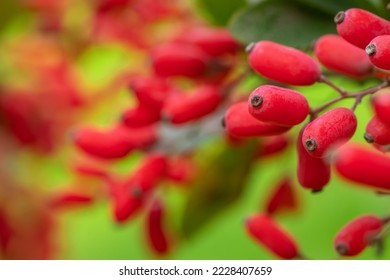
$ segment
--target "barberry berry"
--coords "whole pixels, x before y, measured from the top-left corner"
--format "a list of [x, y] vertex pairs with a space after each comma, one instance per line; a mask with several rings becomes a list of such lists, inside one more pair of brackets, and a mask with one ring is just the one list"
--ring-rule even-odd
[[357, 127], [357, 120], [353, 111], [347, 108], [339, 107], [328, 111], [308, 124], [303, 131], [302, 140], [304, 147], [311, 156], [318, 157], [324, 157], [328, 149], [336, 144], [340, 145], [348, 141], [353, 135]]
[[285, 259], [291, 259], [298, 258], [299, 254], [298, 247], [294, 239], [278, 224], [275, 221], [271, 216], [265, 214], [260, 213], [254, 214], [248, 217], [245, 224], [246, 228], [248, 234], [267, 249], [280, 258]]
[[362, 49], [355, 46], [348, 42], [338, 35], [330, 34], [322, 36], [316, 40], [314, 47], [314, 53], [320, 63], [329, 69], [352, 77], [361, 78], [370, 74], [373, 68], [366, 54]]
[[337, 31], [340, 36], [347, 41], [352, 44], [364, 50], [373, 38], [382, 35], [390, 35], [390, 22], [372, 13], [362, 9], [356, 8], [352, 8], [345, 11], [341, 11], [335, 16], [334, 20], [337, 25]]
[[382, 154], [375, 150], [371, 150], [358, 144], [354, 144], [350, 143], [345, 145], [336, 151], [334, 157], [335, 168], [340, 175], [347, 179], [357, 183], [367, 185], [365, 187], [378, 188], [384, 191], [390, 191], [390, 178], [388, 175], [390, 168], [390, 158]]
[[366, 52], [372, 64], [379, 68], [386, 70], [390, 70], [390, 52], [388, 47], [390, 43], [390, 32], [389, 35], [384, 35], [375, 37], [366, 47]]
[[334, 242], [334, 246], [336, 250], [340, 255], [347, 256], [355, 256], [361, 253], [370, 243], [374, 241], [375, 236], [381, 231], [383, 224], [382, 219], [376, 216], [367, 214], [358, 217], [352, 220], [339, 231], [336, 236]]
[[327, 185], [330, 179], [331, 175], [330, 165], [325, 159], [321, 158], [316, 158], [310, 155], [307, 151], [302, 141], [302, 137], [305, 127], [303, 127], [300, 132], [297, 141], [297, 152], [298, 156], [297, 175], [298, 180], [302, 187], [310, 189], [315, 192], [317, 192], [323, 189], [323, 187]]
[[233, 104], [227, 111], [225, 115], [224, 122], [225, 128], [228, 133], [234, 136], [246, 138], [246, 137], [269, 136], [281, 134], [289, 130], [292, 127], [274, 125], [270, 124], [260, 121], [255, 118], [249, 113], [248, 108], [247, 102], [238, 102], [240, 103]]
[[270, 85], [264, 85], [253, 90], [248, 99], [248, 109], [252, 116], [259, 120], [264, 122], [282, 126], [292, 126], [303, 122], [309, 113], [309, 105], [307, 99], [300, 93], [294, 90]]
[[180, 124], [195, 120], [207, 115], [212, 112], [218, 107], [222, 100], [222, 94], [217, 87], [208, 85], [199, 86], [193, 90], [187, 93], [178, 94], [180, 93], [171, 95], [166, 101], [162, 110], [163, 118], [168, 120], [174, 124]]
[[311, 85], [319, 80], [321, 73], [320, 67], [314, 59], [307, 54], [299, 50], [270, 41], [261, 41], [251, 44], [247, 49], [249, 52], [248, 60], [250, 65], [256, 72], [265, 77], [278, 82], [294, 85]]
[[375, 143], [381, 145], [386, 145], [390, 144], [390, 126], [389, 126], [384, 123], [376, 116], [374, 116], [368, 123], [366, 127], [366, 131], [364, 135], [365, 140], [369, 143]]

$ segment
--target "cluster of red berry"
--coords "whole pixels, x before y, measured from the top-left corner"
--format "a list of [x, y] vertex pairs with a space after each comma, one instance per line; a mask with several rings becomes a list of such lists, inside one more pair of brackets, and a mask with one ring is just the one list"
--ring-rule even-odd
[[[248, 217], [245, 224], [248, 233], [278, 257], [285, 259], [305, 258], [296, 242], [276, 221], [275, 214], [299, 208], [294, 181], [313, 192], [320, 192], [330, 182], [332, 165], [341, 177], [383, 193], [390, 193], [390, 180], [386, 173], [390, 168], [390, 158], [382, 153], [390, 151], [390, 78], [390, 54], [385, 46], [390, 37], [390, 22], [364, 10], [352, 8], [335, 16], [339, 35], [327, 34], [318, 39], [313, 46], [313, 56], [300, 50], [265, 40], [250, 44], [247, 49], [250, 71], [243, 70], [241, 46], [226, 29], [207, 26], [177, 1], [155, 0], [92, 0], [84, 3], [89, 11], [88, 30], [80, 33], [67, 23], [70, 1], [76, 1], [85, 9], [78, 0], [24, 0], [22, 4], [37, 14], [37, 37], [31, 36], [28, 46], [23, 44], [26, 37], [8, 47], [10, 60], [28, 75], [27, 85], [21, 90], [9, 81], [0, 86], [1, 142], [0, 153], [26, 148], [38, 151], [39, 157], [52, 156], [68, 141], [76, 152], [63, 160], [75, 179], [71, 187], [47, 193], [21, 194], [26, 187], [13, 187], [15, 179], [0, 165], [0, 177], [9, 188], [0, 189], [0, 255], [4, 258], [52, 258], [56, 252], [52, 242], [57, 212], [79, 205], [88, 205], [100, 198], [109, 203], [112, 218], [116, 223], [123, 224], [137, 217], [144, 219], [143, 233], [152, 252], [164, 256], [172, 251], [184, 233], [169, 220], [169, 206], [164, 194], [166, 185], [187, 186], [186, 192], [197, 211], [211, 217], [214, 205], [203, 207], [204, 203], [227, 204], [217, 199], [226, 196], [229, 203], [239, 196], [238, 188], [224, 189], [224, 183], [215, 173], [211, 176], [209, 189], [188, 190], [197, 182], [201, 185], [208, 178], [197, 151], [213, 135], [223, 149], [238, 151], [237, 147], [250, 147], [250, 155], [240, 164], [246, 168], [231, 168], [220, 161], [222, 177], [233, 178], [241, 185], [248, 175], [254, 161], [283, 152], [294, 143], [289, 136], [299, 124], [303, 124], [295, 142], [298, 160], [296, 178], [287, 175], [278, 181], [264, 208], [264, 213], [257, 213]], [[136, 53], [148, 62], [119, 71], [106, 86], [94, 92], [85, 89], [76, 77], [78, 59], [93, 46], [110, 42]], [[380, 245], [389, 218], [366, 214], [351, 221], [336, 235], [334, 246], [339, 255], [356, 256], [369, 245]], [[79, 114], [103, 103], [108, 105], [113, 93], [121, 90], [129, 91], [132, 105], [123, 110], [111, 111], [115, 119], [104, 128], [80, 124]], [[364, 137], [374, 148], [360, 144], [346, 143], [354, 136], [358, 122], [354, 111], [363, 98], [371, 95], [375, 116], [368, 122]], [[296, 86], [310, 86], [316, 83], [327, 84], [339, 95], [314, 109]], [[364, 90], [350, 92], [334, 84], [327, 76], [328, 71], [359, 80], [371, 77], [380, 83]], [[270, 82], [255, 88], [243, 101], [240, 91], [248, 77], [254, 77], [252, 70]], [[141, 156], [135, 167], [124, 175], [118, 175], [112, 163], [132, 155]], [[351, 108], [331, 107], [343, 99], [354, 99]], [[162, 36], [159, 28], [164, 29], [163, 20], [171, 21], [168, 39]], [[18, 208], [16, 200], [29, 202], [19, 215], [12, 213]], [[24, 227], [25, 211], [34, 213], [30, 227]], [[77, 187], [89, 182], [93, 187]], [[225, 157], [225, 162], [237, 160]], [[194, 220], [206, 218], [196, 216]]]
[[[303, 125], [297, 140], [298, 165], [296, 174], [300, 185], [315, 192], [321, 191], [330, 181], [332, 164], [342, 177], [380, 192], [388, 193], [390, 189], [390, 181], [387, 174], [390, 170], [390, 158], [382, 153], [388, 151], [390, 127], [389, 119], [390, 115], [390, 92], [388, 75], [390, 54], [387, 43], [390, 33], [390, 22], [362, 9], [353, 8], [335, 15], [335, 21], [339, 35], [324, 35], [315, 42], [313, 50], [315, 58], [299, 50], [269, 41], [260, 41], [247, 46], [250, 67], [259, 74], [277, 83], [295, 86], [306, 86], [321, 82], [329, 85], [339, 93], [338, 97], [317, 108], [311, 108], [305, 96], [296, 90], [274, 85], [263, 85], [252, 91], [247, 102], [238, 103], [230, 107], [226, 113], [225, 122], [227, 132], [237, 137], [254, 137], [280, 134], [303, 122], [309, 117], [309, 122]], [[376, 244], [381, 238], [381, 233], [389, 217], [382, 218], [368, 214], [355, 219], [342, 228], [335, 238], [334, 245], [338, 253], [345, 256], [355, 256], [362, 252], [366, 246]], [[246, 224], [248, 233], [279, 257], [287, 259], [302, 257], [295, 242], [276, 222], [270, 215], [256, 214], [249, 217]], [[382, 78], [384, 83], [358, 92], [349, 92], [337, 86], [328, 80], [321, 70], [320, 64], [332, 71], [358, 79], [373, 76]], [[364, 138], [376, 148], [371, 148], [357, 143], [347, 143], [355, 133], [357, 126], [357, 120], [354, 111], [365, 95], [373, 95], [372, 102], [375, 115], [367, 124]], [[351, 108], [338, 107], [328, 108], [340, 100], [353, 97], [354, 102]]]

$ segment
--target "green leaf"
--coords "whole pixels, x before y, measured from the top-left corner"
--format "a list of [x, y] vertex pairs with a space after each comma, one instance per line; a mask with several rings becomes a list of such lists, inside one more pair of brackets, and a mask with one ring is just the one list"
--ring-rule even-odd
[[[356, 6], [353, 0], [342, 0], [344, 1], [336, 0], [294, 0], [294, 2], [296, 2], [300, 3], [317, 10], [325, 13], [331, 16], [336, 16], [337, 12], [345, 10]], [[361, 2], [365, 2], [367, 1], [358, 0]]]
[[181, 227], [182, 236], [187, 238], [191, 236], [201, 228], [205, 224], [210, 221], [213, 217], [239, 199], [245, 186], [254, 157], [257, 146], [256, 142], [248, 142], [247, 144], [236, 147], [227, 147], [219, 145], [214, 145], [210, 156], [210, 150], [202, 156], [203, 162], [198, 173], [203, 175], [189, 187], [190, 192], [184, 210], [182, 218]]
[[246, 5], [245, 1], [243, 0], [197, 0], [196, 3], [199, 9], [204, 16], [212, 23], [216, 25], [222, 26], [226, 26], [228, 21], [235, 12]]
[[233, 35], [240, 41], [247, 44], [251, 42], [262, 40], [269, 40], [283, 44], [299, 48], [307, 48], [315, 39], [324, 34], [329, 33], [335, 33], [336, 29], [333, 21], [333, 17], [293, 2], [267, 1], [257, 5], [248, 7], [240, 11], [235, 15], [230, 23], [229, 27]]

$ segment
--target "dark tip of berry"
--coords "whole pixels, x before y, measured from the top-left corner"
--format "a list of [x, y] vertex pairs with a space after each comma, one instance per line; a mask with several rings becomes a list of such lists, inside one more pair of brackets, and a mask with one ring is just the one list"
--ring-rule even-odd
[[367, 55], [371, 56], [375, 54], [376, 52], [376, 48], [375, 44], [370, 44], [366, 46], [365, 50], [367, 54]]
[[225, 118], [224, 116], [221, 120], [221, 124], [223, 128], [226, 128], [226, 123]]
[[374, 141], [373, 137], [369, 134], [368, 133], [364, 133], [363, 137], [364, 137], [365, 140], [369, 143], [373, 143]]
[[259, 95], [256, 95], [252, 96], [252, 97], [250, 101], [251, 105], [251, 106], [256, 108], [261, 106], [263, 102], [263, 98]]
[[338, 243], [335, 248], [337, 252], [341, 255], [346, 255], [348, 252], [348, 246], [344, 243]]
[[315, 151], [317, 148], [317, 144], [315, 140], [311, 138], [307, 139], [305, 142], [305, 146], [308, 151]]
[[341, 21], [342, 23], [345, 17], [345, 12], [343, 11], [339, 11], [341, 12], [338, 12], [334, 18], [334, 22], [337, 24], [341, 23]]
[[257, 43], [252, 42], [250, 43], [246, 46], [245, 50], [248, 54], [252, 51], [256, 44]]
[[138, 198], [141, 197], [142, 193], [142, 191], [141, 187], [137, 186], [132, 186], [130, 189], [130, 195]]
[[324, 190], [322, 189], [315, 189], [311, 190], [312, 195], [313, 194], [316, 194], [321, 192]]

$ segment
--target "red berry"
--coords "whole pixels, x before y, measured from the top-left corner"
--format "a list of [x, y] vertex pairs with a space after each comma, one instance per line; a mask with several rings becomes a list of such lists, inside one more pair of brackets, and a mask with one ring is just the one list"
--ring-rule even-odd
[[85, 164], [75, 164], [73, 168], [75, 172], [76, 172], [81, 175], [92, 176], [92, 177], [103, 178], [107, 178], [109, 175], [109, 173], [105, 170], [102, 168]]
[[338, 35], [328, 34], [319, 38], [316, 42], [314, 48], [314, 52], [320, 63], [329, 69], [350, 76], [358, 78], [364, 77], [368, 75], [372, 72], [372, 65], [365, 52], [361, 49], [351, 44]]
[[327, 150], [332, 146], [337, 144], [340, 145], [348, 141], [354, 135], [357, 125], [357, 120], [353, 111], [349, 109], [340, 107], [331, 110], [325, 113], [308, 124], [303, 131], [302, 141], [305, 148], [311, 156], [318, 157], [324, 157]]
[[390, 158], [374, 150], [370, 150], [367, 148], [357, 144], [347, 144], [336, 151], [334, 159], [335, 163], [335, 167], [338, 173], [345, 178], [357, 183], [364, 184], [368, 187], [378, 188], [386, 191], [390, 191], [390, 178], [388, 175], [390, 171]]
[[67, 190], [52, 195], [50, 198], [49, 202], [49, 206], [53, 209], [57, 209], [67, 207], [71, 207], [79, 205], [91, 204], [93, 201], [93, 197], [90, 195], [78, 192], [78, 191]]
[[288, 233], [269, 216], [264, 214], [254, 214], [247, 218], [245, 226], [248, 234], [258, 242], [264, 246], [271, 252], [283, 259], [293, 259], [299, 256], [298, 248], [295, 241], [293, 239]]
[[134, 149], [140, 148], [144, 148], [154, 143], [156, 139], [156, 131], [154, 126], [147, 126], [139, 128], [132, 128], [132, 129], [119, 125], [107, 130], [103, 130], [94, 128], [84, 128], [77, 130], [74, 136], [74, 141], [77, 147], [85, 152], [93, 156], [108, 159], [121, 158], [125, 156]]
[[205, 74], [209, 57], [201, 50], [195, 46], [187, 44], [179, 44], [171, 43], [169, 44], [162, 45], [154, 49], [151, 55], [152, 57], [153, 69], [158, 76], [163, 77], [183, 76], [191, 78], [199, 78]]
[[129, 185], [121, 183], [118, 183], [118, 187], [112, 189], [115, 191], [112, 193], [113, 205], [113, 215], [116, 222], [122, 223], [135, 216], [142, 208], [144, 204], [145, 198], [137, 186]]
[[381, 145], [386, 145], [390, 144], [390, 126], [389, 126], [384, 123], [376, 116], [374, 116], [368, 123], [366, 127], [366, 131], [364, 135], [365, 140], [370, 143], [375, 143]]
[[349, 256], [355, 256], [359, 254], [373, 241], [372, 239], [381, 231], [383, 224], [382, 220], [378, 217], [371, 215], [366, 214], [362, 216], [358, 217], [351, 221], [340, 230], [336, 236], [334, 241], [334, 245], [336, 250], [340, 255]]
[[390, 43], [390, 35], [381, 35], [383, 36], [378, 36], [373, 39], [366, 47], [366, 52], [372, 64], [379, 68], [386, 70], [390, 70], [390, 51], [388, 47]]
[[385, 89], [379, 91], [374, 94], [373, 97], [372, 101], [375, 112], [378, 118], [385, 124], [389, 126], [390, 126], [390, 93], [389, 88], [385, 88]]
[[150, 76], [152, 77], [137, 77], [132, 79], [130, 83], [130, 88], [134, 93], [138, 100], [140, 104], [149, 107], [157, 108], [161, 108], [165, 100], [169, 95], [172, 88], [165, 79], [162, 79], [158, 77]]
[[300, 93], [294, 90], [270, 85], [265, 85], [257, 88], [251, 93], [248, 99], [248, 108], [250, 113], [257, 119], [264, 122], [282, 126], [292, 126], [303, 122], [309, 113], [309, 105], [306, 98]]
[[248, 48], [250, 52], [248, 57], [250, 66], [258, 73], [267, 78], [283, 83], [294, 85], [311, 85], [318, 81], [321, 73], [320, 68], [316, 61], [307, 54], [299, 50], [276, 43], [269, 41], [260, 41], [249, 47]]
[[160, 199], [156, 198], [152, 203], [150, 208], [147, 214], [146, 221], [147, 222], [146, 227], [146, 234], [149, 245], [154, 252], [158, 254], [166, 254], [169, 252], [170, 246], [167, 234], [164, 228], [164, 224], [165, 212], [163, 203]]
[[161, 180], [165, 177], [167, 169], [167, 159], [165, 155], [158, 153], [150, 153], [144, 158], [131, 175], [127, 183], [136, 186], [138, 186], [141, 192], [144, 193], [148, 192], [153, 189], [159, 182]]
[[207, 115], [215, 110], [219, 105], [222, 100], [222, 95], [218, 88], [214, 86], [204, 85], [206, 86], [200, 86], [196, 88], [190, 92], [186, 94], [174, 94], [168, 99], [164, 105], [162, 112], [164, 118], [168, 119], [172, 123], [176, 124], [180, 124], [195, 120]]
[[288, 147], [290, 143], [290, 139], [285, 135], [276, 135], [278, 136], [274, 136], [264, 137], [261, 142], [257, 153], [257, 157], [259, 158], [263, 158], [265, 157], [274, 155], [284, 151]]
[[235, 53], [238, 49], [239, 45], [236, 40], [232, 37], [228, 30], [222, 28], [202, 27], [194, 27], [196, 28], [187, 29], [175, 40], [178, 42], [192, 44], [198, 47], [206, 53], [212, 56], [218, 56], [223, 55], [229, 53]]
[[297, 197], [292, 182], [291, 178], [286, 177], [281, 180], [275, 185], [269, 198], [267, 199], [265, 212], [270, 215], [272, 215], [297, 209], [298, 205]]
[[337, 25], [338, 34], [350, 43], [362, 49], [363, 49], [369, 44], [371, 40], [380, 35], [390, 35], [390, 22], [374, 14], [362, 9], [352, 8], [345, 11], [341, 11], [335, 16], [334, 20]]
[[122, 117], [122, 121], [126, 126], [131, 127], [140, 127], [158, 122], [160, 119], [160, 110], [155, 108], [151, 108], [147, 106], [143, 105], [138, 105], [138, 106], [128, 109], [123, 113]]
[[120, 158], [125, 156], [134, 148], [127, 139], [127, 133], [123, 131], [115, 129], [104, 130], [93, 128], [89, 128], [87, 127], [85, 128], [78, 129], [74, 136], [74, 141], [76, 146], [88, 154], [98, 157], [103, 158], [109, 159]]
[[330, 179], [331, 175], [330, 165], [322, 158], [317, 158], [313, 157], [306, 151], [305, 147], [302, 142], [302, 135], [305, 128], [304, 126], [301, 130], [297, 140], [297, 152], [298, 156], [297, 175], [298, 180], [302, 187], [310, 189], [314, 191], [319, 191], [323, 189], [323, 187], [327, 185]]
[[248, 108], [247, 102], [240, 102], [231, 106], [227, 111], [225, 115], [224, 122], [225, 127], [227, 132], [233, 136], [246, 138], [246, 137], [269, 136], [281, 134], [289, 130], [291, 128], [286, 126], [281, 126], [265, 123], [256, 119], [249, 113]]

